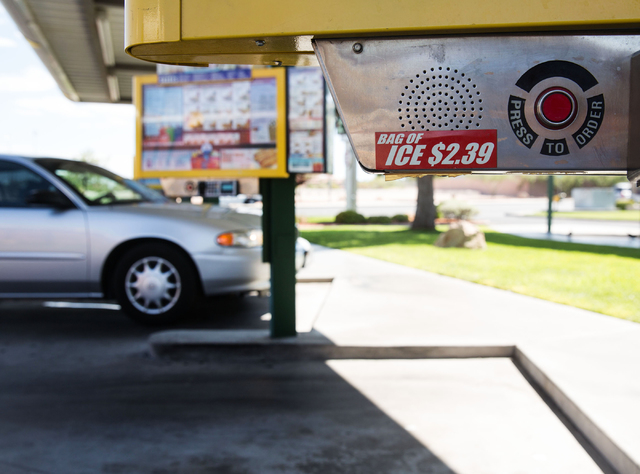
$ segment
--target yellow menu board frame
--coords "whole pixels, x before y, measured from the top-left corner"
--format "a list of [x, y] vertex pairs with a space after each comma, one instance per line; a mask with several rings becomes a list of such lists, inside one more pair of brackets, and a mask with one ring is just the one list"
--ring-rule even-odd
[[275, 135], [276, 151], [276, 164], [274, 168], [242, 169], [201, 169], [179, 170], [143, 170], [143, 87], [147, 85], [157, 85], [161, 87], [169, 87], [204, 84], [211, 84], [211, 81], [180, 83], [172, 83], [164, 84], [158, 83], [158, 75], [140, 76], [134, 77], [134, 103], [136, 110], [136, 153], [134, 161], [134, 179], [153, 178], [208, 178], [212, 179], [225, 178], [246, 178], [250, 177], [265, 178], [287, 178], [287, 125], [286, 70], [283, 66], [276, 68], [253, 68], [249, 79], [236, 79], [220, 81], [215, 81], [215, 84], [228, 83], [265, 78], [276, 78], [276, 131]]

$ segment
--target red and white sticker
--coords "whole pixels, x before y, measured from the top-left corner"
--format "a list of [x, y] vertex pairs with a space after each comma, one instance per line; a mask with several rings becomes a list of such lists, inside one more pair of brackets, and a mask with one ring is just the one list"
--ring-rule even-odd
[[409, 170], [497, 168], [497, 130], [478, 130], [468, 131], [403, 132], [376, 132], [375, 136], [376, 144], [376, 169], [383, 170]]

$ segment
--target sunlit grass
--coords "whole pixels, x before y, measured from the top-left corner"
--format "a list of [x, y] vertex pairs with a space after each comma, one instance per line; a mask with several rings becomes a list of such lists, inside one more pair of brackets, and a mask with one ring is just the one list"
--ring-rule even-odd
[[312, 224], [323, 223], [331, 223], [335, 222], [335, 216], [302, 216], [298, 217], [298, 221], [302, 224], [308, 223]]
[[439, 232], [419, 232], [408, 230], [406, 226], [329, 226], [322, 228], [301, 231], [302, 236], [317, 244], [470, 281], [634, 321], [640, 322], [640, 250], [529, 239], [490, 231], [485, 232], [488, 248], [483, 251], [451, 248], [444, 249], [433, 246]]

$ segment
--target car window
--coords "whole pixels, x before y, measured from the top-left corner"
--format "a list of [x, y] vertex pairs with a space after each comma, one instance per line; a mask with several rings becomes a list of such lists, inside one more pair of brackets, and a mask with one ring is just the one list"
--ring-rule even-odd
[[147, 187], [140, 183], [129, 179], [125, 179], [126, 184], [133, 189], [138, 192], [150, 201], [162, 203], [169, 202], [169, 199], [159, 192]]
[[100, 168], [84, 163], [54, 159], [38, 159], [36, 162], [61, 179], [75, 191], [88, 205], [93, 206], [134, 203], [148, 201], [146, 197], [135, 189], [127, 184], [127, 180]]
[[0, 207], [7, 208], [42, 207], [42, 205], [28, 204], [29, 197], [33, 196], [36, 192], [43, 191], [59, 192], [55, 186], [44, 178], [31, 170], [19, 164], [11, 162], [0, 160]]

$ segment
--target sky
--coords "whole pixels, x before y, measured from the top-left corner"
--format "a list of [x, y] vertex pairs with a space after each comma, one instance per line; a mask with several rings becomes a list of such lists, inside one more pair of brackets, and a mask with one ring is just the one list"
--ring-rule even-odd
[[75, 159], [91, 153], [100, 165], [126, 177], [133, 177], [133, 159], [135, 152], [135, 111], [133, 105], [76, 103], [65, 97], [33, 49], [24, 38], [0, 2], [0, 154], [17, 154], [31, 156], [48, 156]]
[[[24, 38], [0, 2], [0, 154], [12, 154], [30, 156], [42, 156], [75, 159], [91, 154], [96, 163], [124, 177], [132, 177], [135, 151], [135, 110], [133, 105], [80, 103], [74, 102], [65, 97], [33, 49]], [[334, 177], [343, 179], [345, 172], [345, 144], [336, 137], [334, 151]], [[358, 170], [358, 180], [372, 179], [370, 175]]]

